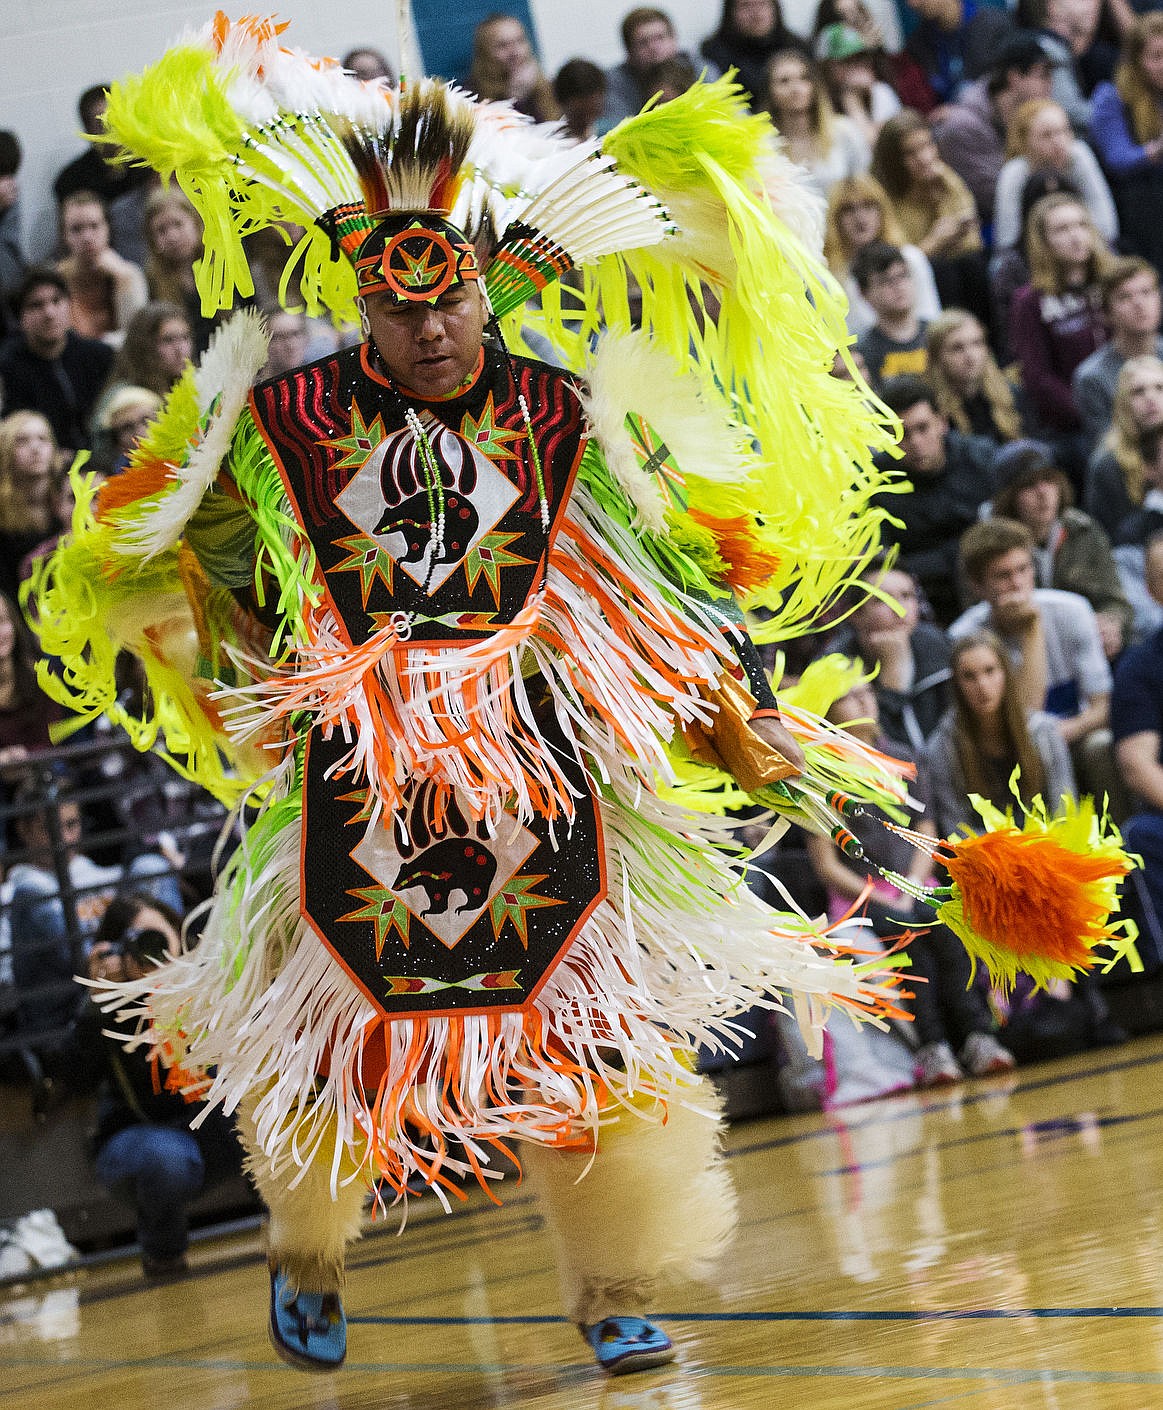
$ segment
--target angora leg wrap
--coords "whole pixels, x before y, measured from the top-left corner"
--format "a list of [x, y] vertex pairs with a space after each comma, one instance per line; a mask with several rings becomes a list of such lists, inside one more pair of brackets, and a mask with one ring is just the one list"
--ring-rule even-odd
[[334, 1292], [342, 1289], [346, 1245], [360, 1234], [363, 1205], [369, 1186], [362, 1174], [350, 1180], [355, 1166], [345, 1160], [340, 1167], [336, 1191], [332, 1190], [332, 1146], [323, 1142], [322, 1155], [313, 1160], [292, 1189], [290, 1183], [300, 1169], [274, 1174], [260, 1146], [252, 1117], [256, 1099], [245, 1101], [239, 1108], [238, 1130], [246, 1151], [246, 1167], [269, 1211], [268, 1252], [272, 1264], [282, 1265], [295, 1287], [314, 1292]]
[[735, 1196], [719, 1151], [719, 1101], [707, 1079], [692, 1079], [687, 1099], [702, 1111], [693, 1111], [672, 1100], [665, 1126], [627, 1113], [615, 1126], [601, 1128], [598, 1151], [587, 1174], [589, 1155], [527, 1147], [520, 1152], [532, 1184], [541, 1199], [555, 1243], [566, 1311], [575, 1322], [588, 1325], [612, 1314], [645, 1315], [659, 1281], [682, 1278], [705, 1278], [730, 1239], [735, 1221]]

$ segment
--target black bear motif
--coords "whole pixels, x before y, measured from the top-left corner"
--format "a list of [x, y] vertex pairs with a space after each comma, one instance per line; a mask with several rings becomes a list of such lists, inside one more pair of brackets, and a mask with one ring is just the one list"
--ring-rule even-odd
[[[398, 505], [388, 505], [382, 518], [375, 530], [377, 537], [400, 533], [405, 538], [405, 551], [398, 557], [402, 563], [420, 563], [432, 542], [433, 525], [430, 500], [426, 491], [411, 497]], [[436, 546], [435, 563], [457, 563], [464, 557], [479, 527], [479, 517], [470, 500], [455, 492], [446, 495], [443, 534]]]
[[414, 887], [423, 887], [427, 898], [427, 909], [421, 912], [422, 916], [447, 914], [452, 894], [459, 890], [465, 898], [464, 904], [456, 909], [455, 914], [478, 909], [486, 904], [497, 869], [497, 862], [492, 853], [471, 838], [454, 837], [441, 840], [401, 866], [391, 889], [398, 892]]

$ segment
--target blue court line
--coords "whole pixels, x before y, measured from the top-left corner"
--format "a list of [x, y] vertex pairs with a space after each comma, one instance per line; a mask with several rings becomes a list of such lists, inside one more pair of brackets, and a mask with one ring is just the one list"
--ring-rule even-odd
[[[847, 1108], [833, 1115], [851, 1130], [893, 1124], [906, 1120], [917, 1120], [923, 1116], [942, 1112], [955, 1103], [963, 1108], [997, 1099], [1001, 1095], [1015, 1097], [1049, 1087], [1064, 1087], [1073, 1082], [1163, 1062], [1163, 1052], [1093, 1066], [1069, 1073], [1043, 1077], [1002, 1089], [996, 1086], [973, 1092], [958, 1089], [955, 1098], [910, 1105], [875, 1115], [866, 1121], [846, 1120], [845, 1113], [850, 1112], [855, 1115], [859, 1108]], [[835, 1139], [839, 1134], [833, 1124], [809, 1130], [733, 1147], [723, 1153], [730, 1159], [826, 1138]]]
[[1115, 1372], [1006, 1368], [880, 1366], [776, 1366], [763, 1366], [700, 1368], [700, 1374], [715, 1377], [795, 1378], [804, 1377], [867, 1379], [967, 1381], [986, 1381], [994, 1385], [1055, 1384], [1163, 1385], [1163, 1372]]
[[[749, 1366], [722, 1365], [681, 1368], [694, 1380], [726, 1378], [783, 1379], [835, 1378], [862, 1380], [943, 1381], [983, 1381], [993, 1385], [1049, 1384], [1057, 1385], [1080, 1384], [1140, 1386], [1163, 1385], [1163, 1372], [1129, 1372], [981, 1367], [933, 1367], [917, 1366], [776, 1364]], [[542, 1378], [561, 1391], [579, 1382], [597, 1386], [593, 1363], [419, 1362], [348, 1362], [340, 1374], [349, 1379], [355, 1373], [414, 1375], [507, 1375]], [[270, 1372], [301, 1376], [299, 1371], [272, 1357], [270, 1361], [239, 1358], [202, 1358], [159, 1356], [133, 1360], [87, 1357], [68, 1362], [23, 1356], [4, 1358], [9, 1364], [73, 1370], [75, 1375], [84, 1369], [121, 1370], [182, 1369], [196, 1371]]]
[[[660, 1321], [686, 1323], [891, 1322], [990, 1320], [1163, 1318], [1163, 1307], [1077, 1307], [1079, 1308], [844, 1310], [706, 1312], [660, 1312], [652, 1314]], [[487, 1316], [426, 1315], [356, 1315], [348, 1317], [348, 1324], [394, 1326], [572, 1325], [569, 1318], [559, 1314], [524, 1314]]]

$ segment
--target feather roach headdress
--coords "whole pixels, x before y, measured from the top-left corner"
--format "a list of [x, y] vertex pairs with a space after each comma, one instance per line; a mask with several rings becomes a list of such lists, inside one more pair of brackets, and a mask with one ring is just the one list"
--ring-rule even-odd
[[363, 83], [334, 63], [281, 45], [285, 25], [247, 17], [234, 23], [220, 12], [206, 29], [174, 46], [152, 67], [113, 86], [105, 119], [108, 135], [132, 157], [177, 180], [206, 224], [205, 256], [196, 272], [204, 309], [214, 311], [253, 291], [241, 238], [273, 223], [306, 228], [285, 270], [282, 298], [296, 275], [308, 309], [348, 313], [355, 292], [388, 292], [403, 301], [429, 300], [456, 283], [483, 277], [494, 309], [502, 317], [573, 267], [612, 252], [657, 243], [673, 229], [664, 210], [639, 184], [617, 172], [612, 159], [526, 122], [505, 105], [482, 103], [437, 80], [408, 81], [399, 94], [378, 81]]

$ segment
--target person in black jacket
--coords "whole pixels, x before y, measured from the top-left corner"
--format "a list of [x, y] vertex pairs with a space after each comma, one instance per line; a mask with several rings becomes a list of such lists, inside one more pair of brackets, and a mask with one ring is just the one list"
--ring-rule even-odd
[[[182, 1275], [186, 1270], [189, 1203], [208, 1185], [241, 1170], [242, 1154], [230, 1120], [217, 1109], [194, 1131], [189, 1127], [202, 1108], [180, 1092], [181, 1075], [173, 1069], [156, 1071], [147, 1047], [126, 1052], [118, 1041], [102, 1034], [94, 1045], [106, 1069], [100, 1097], [95, 1145], [95, 1169], [99, 1180], [113, 1195], [135, 1207], [144, 1276], [155, 1281]], [[178, 914], [142, 892], [116, 898], [107, 908], [89, 958], [89, 978], [118, 980], [140, 978], [160, 959], [180, 952]]]
[[946, 626], [959, 612], [955, 577], [958, 545], [962, 532], [977, 520], [982, 505], [992, 497], [995, 444], [988, 438], [951, 431], [947, 419], [936, 410], [933, 388], [921, 377], [903, 376], [887, 380], [881, 390], [882, 401], [902, 420], [901, 459], [897, 461], [885, 452], [877, 459], [878, 468], [899, 470], [911, 484], [911, 493], [880, 495], [876, 502], [886, 507], [900, 524], [885, 526], [886, 546], [900, 546], [900, 565], [916, 577], [928, 597], [938, 621]]
[[719, 26], [701, 45], [701, 55], [721, 72], [736, 69], [738, 81], [747, 93], [753, 109], [759, 111], [767, 98], [766, 68], [773, 55], [782, 50], [795, 49], [807, 54], [806, 43], [785, 26], [779, 0], [724, 0]]
[[68, 286], [62, 274], [47, 266], [33, 266], [21, 279], [13, 300], [19, 331], [0, 345], [0, 383], [3, 387], [4, 411], [29, 410], [42, 414], [51, 426], [59, 446], [73, 451], [88, 448], [90, 415], [109, 374], [115, 354], [106, 343], [79, 336], [70, 329], [71, 309]]

